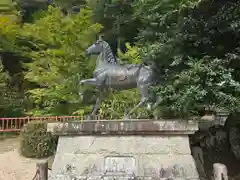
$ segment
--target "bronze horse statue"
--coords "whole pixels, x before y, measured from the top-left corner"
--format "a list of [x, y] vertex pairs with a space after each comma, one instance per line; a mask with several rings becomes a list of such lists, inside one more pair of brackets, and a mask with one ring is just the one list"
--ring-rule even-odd
[[[138, 108], [144, 105], [149, 99], [149, 87], [154, 83], [153, 75], [153, 71], [151, 67], [140, 64], [133, 64], [121, 65], [117, 64], [117, 60], [114, 55], [109, 44], [105, 40], [99, 39], [86, 50], [86, 55], [98, 55], [96, 66], [95, 70], [93, 74], [93, 78], [89, 79], [80, 80], [80, 84], [87, 84], [96, 86], [98, 90], [96, 103], [93, 107], [91, 114], [93, 117], [97, 112], [101, 105], [103, 98], [103, 91], [110, 88], [118, 90], [125, 90], [129, 89], [138, 88], [140, 92], [141, 97], [140, 102], [127, 113], [124, 115], [124, 119], [128, 119], [130, 114], [131, 114]], [[160, 101], [159, 101], [154, 104], [153, 109], [158, 105]]]

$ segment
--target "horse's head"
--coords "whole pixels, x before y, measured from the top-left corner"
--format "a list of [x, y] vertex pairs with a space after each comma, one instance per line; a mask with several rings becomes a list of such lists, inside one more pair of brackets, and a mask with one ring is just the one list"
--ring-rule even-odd
[[105, 41], [101, 40], [97, 40], [96, 42], [87, 48], [86, 53], [87, 55], [91, 55], [95, 54], [93, 55], [98, 55], [103, 52], [104, 48], [104, 45]]

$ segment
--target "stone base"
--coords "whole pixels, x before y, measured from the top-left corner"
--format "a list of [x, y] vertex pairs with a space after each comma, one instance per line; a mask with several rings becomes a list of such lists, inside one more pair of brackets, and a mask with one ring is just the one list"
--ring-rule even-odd
[[[152, 130], [152, 134], [140, 135], [137, 132], [135, 135], [126, 133], [123, 135], [110, 135], [112, 134], [96, 135], [83, 134], [77, 136], [60, 136], [59, 139], [57, 151], [53, 165], [50, 180], [67, 180], [94, 179], [98, 180], [103, 179], [151, 179], [164, 180], [168, 179], [181, 180], [199, 180], [198, 175], [193, 157], [191, 156], [188, 135], [184, 133], [180, 134], [180, 133], [175, 134], [169, 130], [177, 131], [177, 129], [169, 128], [173, 126], [165, 126], [165, 130], [161, 129], [165, 133], [160, 134], [161, 130], [156, 130]], [[52, 124], [48, 127], [51, 127], [49, 131], [53, 132]], [[193, 132], [193, 125], [190, 131]], [[172, 122], [167, 121], [170, 125]], [[66, 135], [66, 131], [64, 131], [64, 135]], [[168, 129], [169, 132], [165, 131]]]

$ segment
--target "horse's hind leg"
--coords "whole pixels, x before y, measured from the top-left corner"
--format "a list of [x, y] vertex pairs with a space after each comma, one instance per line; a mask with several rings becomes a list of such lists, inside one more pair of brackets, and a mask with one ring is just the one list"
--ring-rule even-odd
[[151, 109], [151, 110], [155, 110], [160, 103], [162, 102], [162, 98], [161, 97], [157, 97], [157, 99], [152, 108]]
[[142, 106], [148, 101], [149, 97], [148, 88], [149, 90], [149, 85], [147, 84], [143, 85], [140, 85], [138, 88], [140, 89], [141, 99], [139, 103], [125, 115], [124, 114], [124, 119], [129, 119], [129, 115], [130, 115], [136, 110]]
[[92, 79], [85, 79], [80, 81], [81, 86], [83, 84], [87, 84], [91, 85], [100, 86], [100, 85], [96, 79], [94, 78], [90, 78]]

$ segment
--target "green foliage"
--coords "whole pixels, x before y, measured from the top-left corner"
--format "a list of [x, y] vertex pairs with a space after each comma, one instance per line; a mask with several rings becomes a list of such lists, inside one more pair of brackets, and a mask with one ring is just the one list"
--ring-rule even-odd
[[9, 77], [7, 73], [5, 72], [4, 71], [2, 63], [0, 63], [0, 109], [5, 109], [5, 105], [7, 102], [5, 101], [8, 101], [7, 95], [8, 91], [7, 87], [7, 83], [9, 79]]
[[48, 157], [54, 154], [55, 150], [56, 152], [57, 142], [58, 138], [47, 131], [47, 122], [37, 121], [32, 121], [25, 126], [21, 134], [20, 151], [21, 155], [31, 158], [39, 158]]
[[[15, 54], [19, 53], [20, 48], [16, 45], [19, 37], [19, 33], [21, 29], [19, 22], [20, 18], [13, 13], [11, 15], [10, 11], [9, 13], [5, 13], [0, 15], [0, 71], [1, 77], [0, 104], [0, 116], [22, 116], [23, 114], [25, 97], [24, 97], [22, 92], [21, 92], [20, 88], [22, 73], [19, 69], [16, 72], [17, 66], [21, 64], [19, 59], [13, 59]], [[11, 54], [13, 56], [7, 56]]]
[[163, 97], [165, 104], [169, 104], [169, 108], [177, 115], [184, 116], [194, 115], [198, 114], [199, 108], [210, 107], [221, 108], [223, 107], [233, 111], [240, 106], [238, 97], [240, 92], [240, 85], [238, 81], [233, 80], [231, 75], [232, 69], [227, 68], [223, 67], [228, 63], [221, 59], [216, 58], [212, 59], [209, 57], [205, 57], [201, 59], [194, 58], [190, 58], [187, 64], [188, 68], [175, 75], [173, 79], [172, 78], [172, 83], [165, 86], [160, 87], [159, 92], [159, 96]]
[[18, 34], [19, 26], [17, 23], [17, 20], [16, 16], [12, 15], [0, 15], [0, 52], [7, 51], [14, 51], [14, 44], [16, 40]]
[[145, 60], [152, 64], [152, 60], [153, 61], [157, 71], [161, 75], [165, 75], [165, 70], [171, 63], [172, 59], [176, 53], [179, 41], [178, 36], [179, 30], [184, 22], [185, 20], [182, 15], [185, 13], [186, 9], [191, 9], [199, 1], [193, 0], [184, 1], [180, 0], [170, 0], [164, 1], [150, 0], [145, 1], [138, 1], [134, 4], [135, 10], [134, 16], [141, 20], [141, 24], [142, 26], [138, 35], [138, 44], [142, 49], [141, 53]]
[[132, 46], [128, 43], [125, 44], [125, 45], [127, 49], [127, 51], [125, 53], [121, 52], [122, 51], [118, 49], [118, 55], [120, 62], [121, 60], [123, 64], [140, 64], [142, 62], [141, 59], [140, 52], [139, 54], [140, 49], [136, 46]]
[[33, 61], [25, 64], [28, 70], [25, 75], [25, 79], [33, 83], [38, 84], [39, 87], [28, 91], [30, 97], [36, 105], [36, 110], [42, 114], [70, 114], [77, 110], [81, 107], [79, 96], [79, 81], [92, 75], [94, 62], [85, 56], [85, 49], [92, 43], [101, 27], [101, 25], [92, 23], [91, 20], [92, 14], [90, 10], [82, 8], [80, 13], [75, 15], [64, 16], [58, 8], [49, 7], [48, 11], [43, 14], [34, 24], [25, 24], [21, 35], [28, 39], [33, 48], [26, 50], [25, 54], [33, 59]]
[[68, 10], [75, 6], [79, 6], [84, 5], [86, 4], [86, 0], [67, 0], [69, 1], [61, 0], [53, 0], [54, 4], [55, 4], [60, 7], [65, 9]]
[[[8, 73], [5, 70], [0, 60], [0, 113], [1, 117], [6, 116], [10, 114], [12, 114], [13, 117], [15, 115], [13, 114], [20, 110], [21, 111], [23, 107], [21, 107], [22, 105], [22, 101], [21, 97], [17, 94], [17, 92], [10, 84], [10, 77]], [[20, 115], [19, 113], [18, 115]]]
[[16, 3], [12, 0], [1, 0], [0, 3], [0, 13], [3, 14], [8, 14], [13, 15], [11, 14], [16, 13], [16, 8], [15, 10]]
[[143, 26], [139, 35], [139, 39], [138, 46], [142, 49], [141, 54], [150, 64], [154, 64], [155, 69], [160, 81], [162, 81], [162, 85], [157, 87], [158, 94], [163, 100], [160, 108], [166, 109], [175, 116], [184, 116], [197, 115], [206, 108], [212, 110], [219, 107], [225, 108], [231, 111], [239, 110], [239, 77], [237, 78], [239, 70], [236, 66], [238, 57], [238, 50], [239, 35], [238, 31], [240, 10], [233, 7], [239, 7], [239, 2], [235, 2], [203, 1], [183, 5], [181, 1], [163, 1], [150, 0], [148, 1], [139, 1], [136, 6], [136, 16], [142, 20]]
[[88, 2], [89, 6], [93, 8], [94, 14], [94, 20], [99, 23], [103, 25], [104, 28], [103, 28], [101, 32], [104, 35], [104, 39], [109, 42], [112, 47], [113, 51], [116, 52], [117, 48], [124, 50], [123, 46], [125, 42], [129, 42], [132, 43], [135, 41], [135, 37], [137, 36], [139, 25], [139, 20], [133, 17], [134, 9], [132, 5], [134, 2], [134, 0], [122, 1], [124, 0], [101, 0], [97, 1], [93, 0], [88, 0]]

